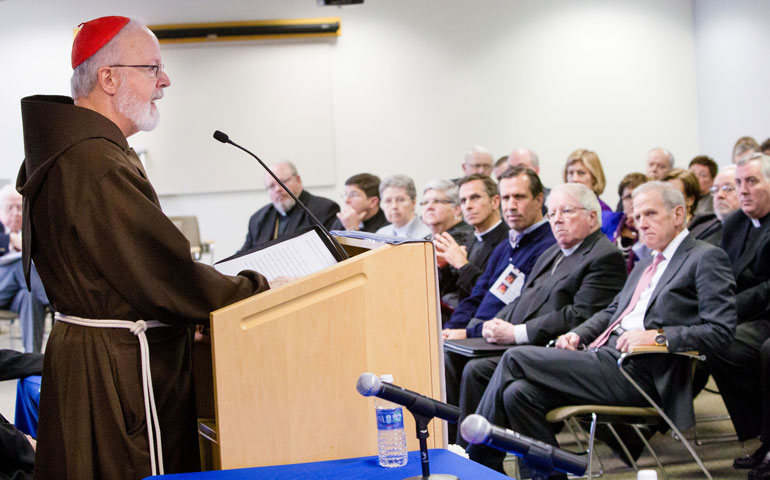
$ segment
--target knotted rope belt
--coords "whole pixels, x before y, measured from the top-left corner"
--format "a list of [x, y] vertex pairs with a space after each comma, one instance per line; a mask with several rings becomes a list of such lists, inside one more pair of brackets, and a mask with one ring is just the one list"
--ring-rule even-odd
[[[167, 327], [168, 325], [155, 320], [139, 320], [135, 321], [106, 319], [87, 319], [56, 312], [55, 316], [56, 320], [85, 327], [106, 328], [121, 328], [130, 330], [138, 339], [140, 347], [142, 382], [150, 455], [152, 475], [164, 475], [161, 434], [155, 402], [151, 375], [149, 346], [145, 332], [148, 328]], [[157, 440], [157, 451], [156, 449], [155, 440]]]

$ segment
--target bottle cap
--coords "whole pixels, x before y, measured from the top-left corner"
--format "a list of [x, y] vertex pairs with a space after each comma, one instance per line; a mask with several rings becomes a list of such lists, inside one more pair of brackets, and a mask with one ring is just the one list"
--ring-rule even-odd
[[391, 374], [384, 374], [379, 377], [381, 381], [389, 383], [393, 383], [393, 375]]
[[648, 470], [641, 470], [639, 471], [637, 476], [637, 480], [656, 480], [658, 479], [657, 472], [654, 470], [646, 469]]

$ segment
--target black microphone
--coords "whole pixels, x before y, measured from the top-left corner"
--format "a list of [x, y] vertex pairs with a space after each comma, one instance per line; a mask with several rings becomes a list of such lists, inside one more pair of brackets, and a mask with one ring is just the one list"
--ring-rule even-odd
[[375, 374], [366, 372], [359, 377], [356, 387], [359, 393], [364, 396], [375, 396], [406, 407], [412, 413], [429, 419], [435, 417], [445, 420], [451, 423], [457, 423], [460, 413], [459, 408], [433, 399], [381, 380]]
[[288, 188], [272, 171], [262, 160], [253, 153], [245, 148], [230, 140], [228, 135], [223, 132], [216, 130], [212, 136], [219, 142], [230, 144], [252, 156], [273, 178], [309, 216], [316, 226], [320, 228], [329, 239], [340, 257], [348, 260], [349, 256], [344, 249], [328, 230], [314, 215]]
[[588, 465], [588, 457], [568, 452], [541, 441], [536, 440], [518, 433], [492, 425], [487, 419], [477, 414], [471, 414], [463, 421], [460, 427], [461, 437], [471, 444], [484, 444], [500, 450], [513, 453], [524, 458], [525, 463], [532, 469], [547, 474], [555, 470], [579, 476], [584, 475]]

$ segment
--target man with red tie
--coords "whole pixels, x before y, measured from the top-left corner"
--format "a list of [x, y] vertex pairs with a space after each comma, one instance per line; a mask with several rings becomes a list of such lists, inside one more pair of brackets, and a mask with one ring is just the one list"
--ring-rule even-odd
[[[685, 226], [685, 203], [681, 193], [661, 182], [650, 182], [634, 190], [634, 216], [645, 243], [653, 252], [652, 256], [639, 262], [621, 291], [609, 306], [557, 340], [556, 349], [526, 346], [508, 350], [500, 361], [476, 411], [491, 422], [556, 446], [555, 434], [544, 416], [551, 409], [571, 404], [594, 404], [648, 406], [646, 401], [618, 370], [617, 360], [621, 353], [637, 346], [665, 346], [671, 352], [697, 350], [706, 353], [724, 348], [733, 338], [736, 324], [735, 287], [728, 258], [722, 250], [690, 236]], [[686, 429], [694, 423], [691, 388], [691, 374], [687, 360], [663, 355], [649, 355], [628, 359], [626, 368], [638, 384], [656, 400], [679, 428]], [[471, 445], [468, 450], [471, 458], [501, 472], [504, 453], [482, 445]]]

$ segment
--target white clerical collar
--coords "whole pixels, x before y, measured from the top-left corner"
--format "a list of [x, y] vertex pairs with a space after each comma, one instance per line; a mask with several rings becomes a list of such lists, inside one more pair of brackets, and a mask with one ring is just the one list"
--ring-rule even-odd
[[751, 218], [750, 219], [752, 223], [755, 228], [760, 228], [761, 224], [760, 220], [759, 219]]
[[484, 231], [485, 232], [478, 233], [474, 232], [477, 241], [482, 242], [483, 242], [483, 236], [490, 232], [496, 228], [502, 223], [502, 219], [501, 219], [490, 228]]

